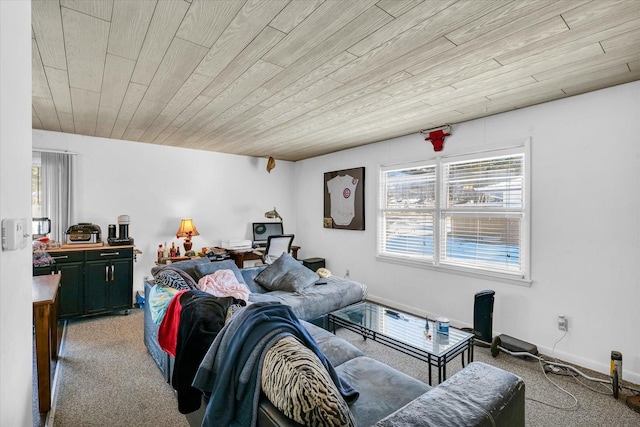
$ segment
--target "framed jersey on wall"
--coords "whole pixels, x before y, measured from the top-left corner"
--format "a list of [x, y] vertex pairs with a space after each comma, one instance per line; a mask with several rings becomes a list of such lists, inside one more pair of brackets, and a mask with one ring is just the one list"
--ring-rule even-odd
[[365, 167], [354, 168], [324, 173], [324, 228], [330, 228], [356, 230], [365, 230], [364, 201], [364, 189]]

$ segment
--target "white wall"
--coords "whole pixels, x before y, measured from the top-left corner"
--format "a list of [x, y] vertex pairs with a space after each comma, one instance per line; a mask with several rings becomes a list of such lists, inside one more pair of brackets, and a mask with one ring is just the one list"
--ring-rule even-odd
[[[30, 191], [31, 137], [31, 72], [30, 3], [19, 1], [0, 1], [0, 202], [0, 218], [31, 218]], [[0, 251], [0, 426], [32, 426], [32, 318], [31, 275], [31, 247], [19, 250]]]
[[294, 200], [291, 196], [293, 169], [292, 162], [277, 161], [277, 166], [268, 174], [266, 170], [266, 159], [217, 153], [46, 131], [33, 130], [33, 148], [64, 150], [76, 153], [76, 209], [73, 223], [90, 222], [101, 226], [103, 241], [108, 237], [108, 224], [117, 224], [117, 217], [123, 214], [130, 215], [129, 235], [134, 238], [136, 248], [142, 251], [134, 267], [134, 290], [143, 290], [143, 278], [150, 275], [150, 270], [154, 265], [159, 244], [174, 242], [182, 248], [183, 240], [175, 237], [181, 218], [192, 217], [200, 235], [192, 239], [194, 249], [218, 245], [222, 239], [251, 239], [251, 221], [265, 221], [264, 213], [275, 206], [283, 217], [285, 232], [295, 232], [296, 228]]
[[[475, 151], [499, 143], [509, 143], [531, 137], [532, 193], [532, 285], [527, 287], [388, 263], [376, 259], [376, 226], [377, 188], [379, 165], [434, 158], [433, 146], [417, 133], [403, 137], [302, 161], [296, 164], [296, 190], [299, 237], [305, 242], [308, 256], [323, 256], [333, 273], [342, 276], [349, 269], [352, 278], [368, 284], [371, 299], [419, 314], [446, 315], [455, 325], [472, 326], [474, 294], [481, 290], [492, 289], [496, 292], [493, 325], [494, 336], [503, 333], [537, 345], [541, 352], [551, 356], [554, 343], [563, 335], [557, 328], [557, 316], [562, 313], [568, 317], [569, 333], [555, 346], [555, 356], [609, 374], [610, 351], [617, 350], [623, 353], [623, 378], [640, 383], [640, 195], [640, 81], [604, 90], [455, 125], [442, 153], [448, 155]], [[322, 228], [323, 172], [365, 166], [365, 203], [366, 231], [331, 230]]]

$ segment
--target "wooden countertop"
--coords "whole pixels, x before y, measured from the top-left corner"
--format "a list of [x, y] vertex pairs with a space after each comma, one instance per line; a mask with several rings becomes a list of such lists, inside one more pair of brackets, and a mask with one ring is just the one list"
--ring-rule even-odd
[[75, 251], [98, 250], [111, 249], [128, 248], [134, 248], [134, 245], [119, 245], [113, 246], [106, 244], [101, 245], [103, 246], [86, 246], [82, 244], [78, 244], [76, 245], [65, 245], [64, 247], [54, 248], [45, 249], [46, 252], [52, 253], [64, 251]]
[[51, 274], [47, 275], [37, 276], [32, 277], [32, 296], [33, 306], [35, 307], [39, 305], [51, 304], [55, 301], [55, 297], [61, 280], [61, 274]]

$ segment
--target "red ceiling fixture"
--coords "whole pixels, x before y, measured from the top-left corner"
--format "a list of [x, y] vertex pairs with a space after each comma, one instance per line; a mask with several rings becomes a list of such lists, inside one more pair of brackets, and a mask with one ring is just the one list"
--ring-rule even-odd
[[423, 130], [420, 130], [420, 134], [427, 135], [425, 138], [425, 141], [431, 141], [435, 152], [442, 151], [445, 138], [450, 135], [451, 127], [449, 124], [443, 126], [435, 128]]

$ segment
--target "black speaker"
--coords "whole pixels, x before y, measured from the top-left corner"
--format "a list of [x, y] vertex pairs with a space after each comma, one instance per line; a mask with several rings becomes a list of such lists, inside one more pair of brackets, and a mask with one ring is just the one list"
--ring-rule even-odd
[[492, 323], [494, 299], [495, 291], [490, 290], [487, 290], [476, 293], [474, 305], [474, 326], [473, 331], [475, 340], [479, 340], [489, 344], [493, 341], [492, 332]]

